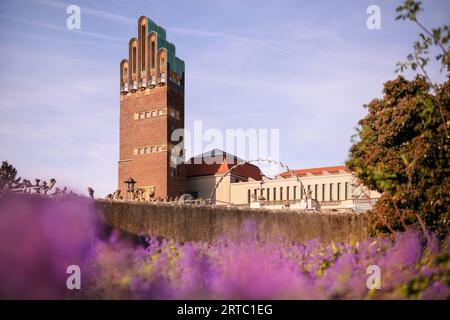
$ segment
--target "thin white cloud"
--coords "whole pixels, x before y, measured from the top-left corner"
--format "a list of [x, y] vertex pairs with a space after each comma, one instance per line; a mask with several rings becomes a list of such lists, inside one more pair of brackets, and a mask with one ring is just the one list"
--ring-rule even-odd
[[201, 30], [197, 30], [188, 28], [170, 27], [169, 26], [168, 30], [176, 33], [183, 34], [187, 34], [201, 37], [212, 38], [222, 38], [234, 41], [250, 43], [265, 46], [277, 51], [280, 51], [290, 55], [299, 55], [295, 52], [282, 47], [283, 46], [275, 42], [266, 40], [259, 39], [240, 36], [222, 32], [214, 32]]
[[2, 14], [0, 12], [0, 18], [5, 19], [16, 22], [23, 23], [43, 28], [59, 31], [66, 32], [70, 32], [73, 34], [81, 35], [98, 39], [110, 40], [121, 41], [126, 41], [126, 39], [97, 33], [80, 30], [70, 30], [65, 27], [60, 26], [39, 21], [29, 19], [25, 19], [17, 17], [12, 17], [8, 15]]
[[[112, 13], [106, 11], [89, 8], [84, 6], [80, 6], [82, 15], [85, 14], [95, 17], [103, 19], [109, 20], [126, 24], [134, 25], [137, 23], [134, 19], [124, 16]], [[57, 8], [66, 9], [71, 3], [64, 2], [51, 0], [34, 0], [34, 2], [40, 4]]]

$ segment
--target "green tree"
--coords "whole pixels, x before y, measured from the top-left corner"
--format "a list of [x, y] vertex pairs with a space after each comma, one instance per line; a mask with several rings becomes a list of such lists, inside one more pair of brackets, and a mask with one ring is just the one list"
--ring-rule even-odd
[[8, 188], [9, 190], [9, 186], [15, 182], [20, 180], [20, 178], [16, 179], [17, 174], [17, 170], [10, 164], [6, 161], [3, 161], [0, 167], [0, 193], [5, 192]]
[[420, 34], [420, 40], [414, 44], [414, 53], [408, 56], [408, 62], [398, 64], [400, 72], [408, 68], [422, 71], [411, 82], [401, 76], [384, 84], [384, 95], [382, 99], [375, 99], [363, 107], [368, 109], [368, 115], [359, 122], [360, 127], [357, 134], [358, 140], [351, 148], [347, 165], [365, 185], [382, 193], [382, 197], [370, 213], [372, 233], [402, 230], [411, 225], [416, 225], [433, 230], [443, 237], [448, 234], [450, 205], [449, 144], [448, 125], [450, 98], [450, 84], [447, 74], [447, 82], [440, 84], [432, 83], [426, 71], [430, 53], [429, 46], [436, 45], [443, 52], [436, 57], [448, 73], [449, 61], [448, 47], [445, 47], [448, 41], [448, 26], [428, 31], [417, 19], [417, 13], [422, 10], [420, 2], [408, 0], [396, 9], [400, 14], [397, 19], [408, 19], [418, 24], [424, 32]]

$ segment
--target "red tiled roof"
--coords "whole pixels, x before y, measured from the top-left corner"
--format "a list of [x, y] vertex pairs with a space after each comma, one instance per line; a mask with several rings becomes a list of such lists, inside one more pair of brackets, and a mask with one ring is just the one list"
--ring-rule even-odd
[[[326, 171], [332, 174], [334, 173], [338, 173], [342, 170], [343, 171], [350, 172], [348, 168], [344, 166], [331, 166], [327, 167], [309, 168], [304, 169], [292, 170], [293, 171], [299, 176], [304, 176], [308, 174], [318, 175], [322, 175], [324, 171]], [[287, 178], [291, 176], [291, 172], [287, 171], [280, 174], [283, 177]]]
[[240, 166], [233, 169], [232, 173], [243, 177], [255, 179], [253, 180], [262, 180], [262, 173], [259, 167], [256, 166], [248, 163], [245, 164]]
[[[231, 163], [227, 163], [226, 157], [221, 164], [212, 164], [200, 163], [202, 164], [189, 163], [185, 164], [186, 172], [187, 177], [203, 176], [212, 175], [221, 175], [225, 173], [234, 166], [238, 162]], [[233, 174], [248, 178], [251, 178], [257, 180], [262, 180], [262, 174], [260, 170], [257, 166], [247, 163], [246, 163], [232, 170]]]

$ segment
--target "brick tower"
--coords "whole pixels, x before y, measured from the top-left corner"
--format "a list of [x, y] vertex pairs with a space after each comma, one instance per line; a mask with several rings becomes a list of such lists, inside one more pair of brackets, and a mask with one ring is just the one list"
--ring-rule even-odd
[[126, 181], [130, 178], [136, 181], [135, 188], [145, 188], [146, 198], [162, 198], [179, 196], [185, 192], [185, 174], [183, 166], [177, 166], [170, 161], [171, 151], [179, 141], [171, 141], [172, 132], [177, 129], [184, 129], [184, 62], [176, 56], [175, 46], [166, 40], [166, 30], [155, 23], [149, 18], [143, 16], [138, 19], [138, 38], [132, 38], [129, 42], [129, 58], [121, 61], [120, 67], [120, 151], [118, 169], [118, 187], [121, 191], [124, 198], [130, 198]]

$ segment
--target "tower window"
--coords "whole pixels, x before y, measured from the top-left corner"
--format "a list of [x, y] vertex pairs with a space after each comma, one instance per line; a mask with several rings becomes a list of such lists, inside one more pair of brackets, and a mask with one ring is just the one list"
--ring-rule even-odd
[[123, 83], [128, 82], [128, 67], [125, 65], [124, 64], [122, 75], [122, 81]]
[[156, 50], [155, 45], [155, 41], [151, 41], [151, 64], [152, 68], [155, 68], [155, 57], [156, 53], [155, 52]]
[[136, 46], [133, 46], [132, 51], [132, 72], [135, 73], [136, 73]]
[[145, 25], [142, 25], [141, 28], [141, 70], [144, 71], [145, 71], [146, 68], [144, 67], [146, 66], [145, 61], [146, 63], [145, 54], [145, 39], [146, 41], [145, 32]]

